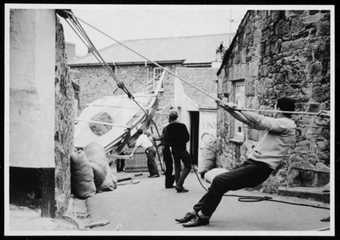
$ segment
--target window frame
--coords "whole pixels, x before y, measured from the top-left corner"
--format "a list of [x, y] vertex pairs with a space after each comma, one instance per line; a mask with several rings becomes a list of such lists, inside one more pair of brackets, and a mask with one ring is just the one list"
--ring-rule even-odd
[[[161, 77], [164, 70], [165, 69], [163, 69], [159, 67], [154, 67], [153, 70], [152, 74], [152, 78], [153, 92], [155, 89], [155, 84], [156, 86], [155, 82], [156, 72], [157, 70], [161, 70], [159, 74], [159, 77]], [[163, 92], [164, 90], [164, 81], [163, 81], [161, 86], [160, 91]]]
[[[231, 121], [231, 132], [230, 141], [232, 141], [238, 143], [243, 143], [246, 135], [246, 129], [243, 123], [240, 121], [233, 118]], [[231, 98], [232, 102], [236, 103], [236, 96], [238, 95], [236, 91], [237, 91], [237, 88], [242, 87], [242, 92], [245, 94], [241, 97], [243, 98], [243, 104], [237, 106], [240, 107], [245, 107], [246, 96], [245, 93], [245, 79], [243, 78], [240, 79], [237, 79], [231, 80], [232, 90]], [[241, 132], [239, 133], [235, 132], [237, 131], [237, 128], [241, 128]]]

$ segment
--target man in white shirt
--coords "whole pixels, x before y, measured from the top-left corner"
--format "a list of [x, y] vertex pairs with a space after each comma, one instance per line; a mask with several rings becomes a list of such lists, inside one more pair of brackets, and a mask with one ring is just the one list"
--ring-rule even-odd
[[155, 161], [156, 152], [151, 139], [150, 140], [150, 135], [148, 132], [144, 133], [142, 129], [137, 130], [137, 134], [139, 134], [139, 136], [136, 141], [135, 146], [130, 155], [132, 157], [134, 153], [137, 149], [138, 147], [142, 147], [145, 151], [147, 158], [147, 163], [148, 169], [150, 174], [149, 177], [158, 177], [160, 176], [158, 170], [157, 165]]
[[[248, 155], [248, 159], [239, 167], [230, 171], [216, 176], [207, 192], [193, 207], [194, 211], [188, 213], [182, 218], [175, 220], [183, 224], [184, 227], [192, 227], [205, 225], [209, 224], [210, 218], [220, 202], [223, 196], [227, 191], [234, 190], [238, 190], [247, 187], [254, 187], [262, 183], [274, 172], [280, 167], [281, 162], [287, 159], [289, 155], [289, 150], [296, 141], [295, 136], [296, 123], [291, 118], [291, 114], [279, 112], [276, 114], [276, 118], [268, 117], [247, 111], [237, 110], [233, 104], [217, 101], [218, 104], [232, 115], [236, 119], [246, 124], [251, 128], [259, 130], [265, 130], [265, 133]], [[295, 104], [293, 99], [285, 97], [277, 100], [277, 109], [284, 111], [295, 111]]]

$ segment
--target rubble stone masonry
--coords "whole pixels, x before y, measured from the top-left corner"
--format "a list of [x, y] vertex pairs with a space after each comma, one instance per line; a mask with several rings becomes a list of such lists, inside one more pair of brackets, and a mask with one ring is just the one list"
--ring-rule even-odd
[[[243, 79], [245, 86], [245, 107], [258, 109], [273, 108], [276, 99], [282, 96], [290, 96], [296, 100], [296, 111], [304, 111], [317, 112], [321, 110], [330, 110], [330, 11], [248, 11], [241, 23], [233, 42], [224, 57], [224, 72], [219, 76], [218, 92], [220, 97], [226, 97], [233, 101], [233, 80]], [[297, 125], [297, 140], [296, 145], [291, 151], [290, 157], [278, 173], [263, 184], [264, 191], [275, 192], [279, 186], [319, 186], [328, 182], [330, 158], [330, 119], [306, 115], [292, 115]], [[232, 133], [233, 121], [229, 114], [219, 108], [218, 113], [218, 163], [227, 168], [234, 168], [246, 159], [246, 155], [250, 147], [259, 139], [261, 132], [251, 129], [245, 128], [245, 139], [240, 142], [232, 141]]]
[[71, 193], [70, 180], [70, 155], [73, 148], [73, 137], [75, 113], [74, 108], [74, 91], [70, 77], [68, 68], [66, 64], [64, 33], [62, 25], [57, 18], [56, 25], [56, 51], [55, 74], [55, 137], [54, 135], [55, 143], [55, 196], [57, 209], [56, 216], [60, 216], [66, 211]]

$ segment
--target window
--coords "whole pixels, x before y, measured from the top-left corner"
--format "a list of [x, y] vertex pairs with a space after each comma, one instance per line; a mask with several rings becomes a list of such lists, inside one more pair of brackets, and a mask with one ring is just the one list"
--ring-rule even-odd
[[[153, 89], [154, 91], [158, 83], [159, 82], [156, 82], [160, 80], [164, 70], [162, 68], [158, 67], [157, 67], [153, 69]], [[164, 82], [162, 82], [160, 90], [163, 90]]]
[[[236, 80], [232, 82], [233, 89], [233, 93], [232, 98], [233, 96], [233, 102], [237, 104], [238, 107], [243, 108], [245, 107], [245, 87], [244, 80], [242, 79], [240, 80]], [[235, 140], [239, 141], [243, 141], [244, 137], [244, 130], [243, 123], [235, 119], [232, 125], [232, 138]]]

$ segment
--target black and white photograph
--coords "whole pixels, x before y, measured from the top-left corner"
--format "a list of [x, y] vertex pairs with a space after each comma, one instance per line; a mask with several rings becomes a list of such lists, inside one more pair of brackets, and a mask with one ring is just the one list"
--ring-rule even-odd
[[4, 4], [5, 127], [4, 138], [4, 227], [6, 236], [76, 235], [89, 236], [335, 236], [335, 153], [340, 146], [335, 141], [335, 97], [334, 93], [335, 71], [335, 5], [271, 5], [153, 4]]

